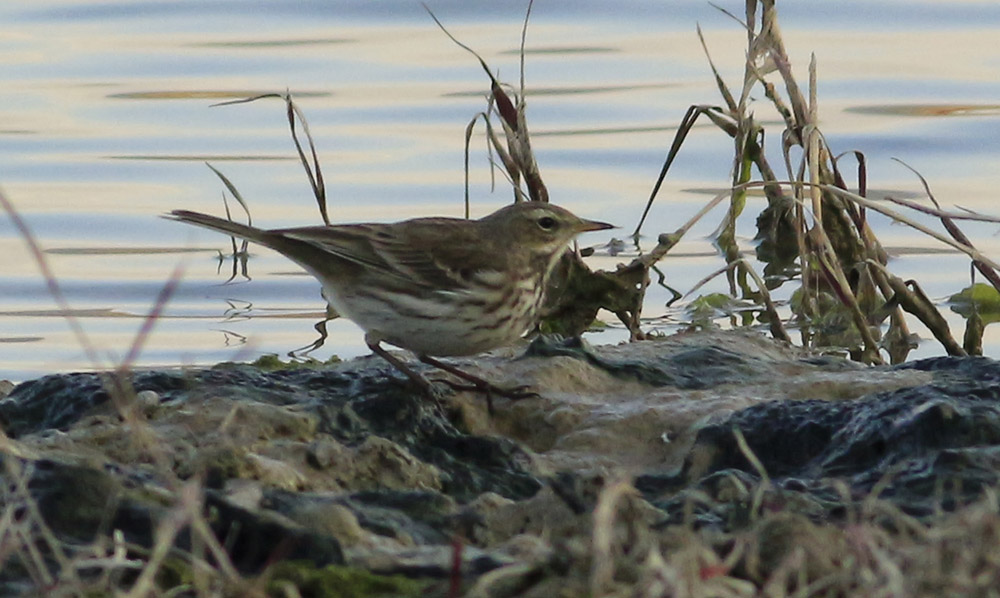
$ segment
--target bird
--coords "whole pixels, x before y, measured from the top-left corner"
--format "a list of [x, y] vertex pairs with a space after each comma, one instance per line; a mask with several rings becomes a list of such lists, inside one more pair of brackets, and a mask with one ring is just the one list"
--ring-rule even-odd
[[293, 261], [321, 282], [324, 297], [338, 313], [356, 323], [364, 332], [366, 345], [430, 395], [434, 392], [430, 382], [381, 346], [385, 343], [410, 351], [423, 362], [453, 374], [486, 393], [489, 409], [493, 411], [491, 393], [517, 397], [518, 390], [508, 392], [437, 358], [473, 355], [514, 343], [538, 324], [550, 275], [573, 239], [581, 233], [615, 228], [611, 224], [579, 218], [564, 208], [546, 202], [526, 201], [509, 204], [480, 219], [425, 217], [390, 223], [340, 224], [266, 230], [190, 210], [174, 210], [164, 217], [220, 232], [268, 247]]

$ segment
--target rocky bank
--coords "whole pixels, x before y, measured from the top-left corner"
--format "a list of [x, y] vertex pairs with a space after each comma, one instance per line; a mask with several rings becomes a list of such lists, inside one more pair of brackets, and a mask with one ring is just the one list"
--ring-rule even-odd
[[[496, 398], [496, 413], [489, 417], [483, 397], [470, 392], [444, 392], [440, 406], [416, 393], [388, 365], [371, 357], [319, 368], [265, 370], [250, 364], [134, 372], [118, 379], [97, 373], [56, 374], [15, 386], [0, 403], [4, 521], [0, 595], [41, 594], [40, 571], [71, 571], [77, 581], [114, 573], [114, 583], [129, 588], [154, 561], [159, 587], [196, 586], [198, 562], [259, 582], [258, 591], [282, 595], [275, 583], [293, 584], [301, 595], [575, 596], [682, 581], [649, 579], [650, 558], [668, 558], [696, 535], [708, 552], [697, 557], [701, 582], [712, 566], [753, 588], [768, 577], [817, 525], [847, 522], [865, 502], [877, 498], [909, 522], [959, 508], [993, 491], [1000, 476], [1000, 363], [986, 358], [933, 358], [894, 367], [864, 367], [840, 358], [808, 354], [748, 332], [700, 332], [617, 346], [589, 347], [577, 341], [538, 339], [528, 348], [455, 362], [502, 385], [530, 385], [540, 396], [516, 401]], [[756, 547], [727, 562], [740, 531], [771, 524]], [[158, 562], [155, 546], [171, 550]], [[336, 586], [356, 593], [323, 593]]]

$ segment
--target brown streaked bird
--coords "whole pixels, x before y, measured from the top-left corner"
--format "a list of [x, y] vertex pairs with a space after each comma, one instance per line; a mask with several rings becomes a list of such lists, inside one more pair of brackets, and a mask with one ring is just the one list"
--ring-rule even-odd
[[411, 351], [424, 362], [454, 374], [488, 393], [511, 394], [434, 357], [474, 355], [516, 341], [537, 324], [550, 274], [571, 240], [581, 233], [614, 228], [610, 224], [582, 219], [557, 206], [536, 201], [511, 204], [478, 220], [447, 218], [420, 218], [394, 223], [368, 223], [264, 230], [196, 212], [175, 209], [167, 217], [239, 237], [269, 247], [297, 263], [321, 282], [326, 298], [336, 311], [364, 329], [366, 345], [433, 396], [430, 383], [380, 346], [383, 342]]

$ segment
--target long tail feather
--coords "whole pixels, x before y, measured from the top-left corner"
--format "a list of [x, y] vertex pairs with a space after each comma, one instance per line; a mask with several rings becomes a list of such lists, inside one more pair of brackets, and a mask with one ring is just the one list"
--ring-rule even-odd
[[270, 245], [267, 232], [261, 229], [205, 214], [186, 210], [174, 210], [164, 218], [192, 224], [266, 245]]

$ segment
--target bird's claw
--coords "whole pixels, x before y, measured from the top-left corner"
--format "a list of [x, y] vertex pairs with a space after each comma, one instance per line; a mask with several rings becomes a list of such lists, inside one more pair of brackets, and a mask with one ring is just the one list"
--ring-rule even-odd
[[540, 394], [527, 385], [523, 385], [506, 389], [500, 388], [498, 394], [512, 400], [518, 400], [536, 398], [541, 398]]
[[495, 385], [485, 381], [481, 384], [442, 379], [441, 381], [453, 389], [463, 391], [476, 391], [491, 395], [500, 396], [513, 400], [518, 400], [532, 398], [540, 398], [539, 392], [533, 391], [529, 385], [524, 385], [513, 387], [504, 387]]
[[444, 379], [440, 380], [453, 389], [459, 391], [467, 391], [480, 392], [486, 395], [487, 405], [488, 411], [490, 415], [494, 415], [493, 396], [500, 396], [512, 400], [520, 400], [532, 398], [540, 398], [539, 394], [528, 386], [524, 385], [513, 387], [506, 387], [498, 386], [484, 380], [476, 382], [465, 382]]
[[529, 390], [528, 386], [519, 386], [508, 388], [497, 386], [484, 379], [469, 373], [459, 368], [426, 355], [419, 355], [419, 359], [425, 363], [451, 374], [463, 381], [442, 380], [453, 389], [458, 390], [478, 391], [486, 395], [488, 411], [491, 416], [495, 413], [492, 400], [493, 394], [513, 400], [517, 400], [535, 397], [539, 397], [538, 393]]

